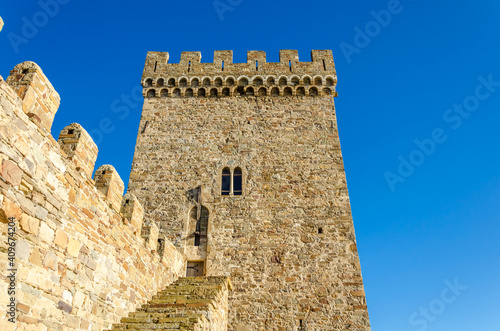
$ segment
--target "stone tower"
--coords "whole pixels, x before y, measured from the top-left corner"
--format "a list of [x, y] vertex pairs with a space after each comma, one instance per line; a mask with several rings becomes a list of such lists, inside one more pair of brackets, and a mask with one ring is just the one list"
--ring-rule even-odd
[[332, 52], [328, 50], [312, 50], [310, 62], [300, 62], [296, 50], [281, 50], [279, 63], [267, 63], [264, 51], [248, 51], [246, 63], [233, 63], [232, 51], [215, 51], [213, 63], [201, 63], [200, 52], [183, 52], [179, 63], [169, 63], [169, 54], [165, 52], [148, 52], [142, 79], [144, 102], [128, 190], [143, 204], [146, 217], [160, 226], [160, 235], [173, 243], [189, 259], [186, 276], [205, 275], [225, 275], [231, 277], [235, 289], [230, 293], [229, 330], [370, 330], [368, 315], [340, 146], [333, 98], [337, 81]]

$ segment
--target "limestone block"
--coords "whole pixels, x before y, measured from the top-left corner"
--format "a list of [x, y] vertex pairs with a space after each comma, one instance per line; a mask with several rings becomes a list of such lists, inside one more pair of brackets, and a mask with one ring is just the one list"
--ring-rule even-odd
[[2, 165], [2, 175], [8, 183], [9, 183], [14, 186], [18, 186], [21, 182], [22, 174], [23, 176], [23, 171], [13, 162], [9, 160], [4, 160], [3, 164]]
[[37, 234], [39, 229], [40, 224], [39, 220], [26, 214], [22, 214], [20, 221], [20, 225], [22, 229], [28, 233]]
[[68, 243], [67, 248], [67, 253], [74, 257], [78, 257], [81, 246], [82, 246], [81, 242], [78, 241], [71, 238]]
[[68, 235], [63, 230], [59, 229], [57, 229], [54, 241], [54, 245], [55, 244], [63, 249], [64, 249], [67, 247], [68, 241]]
[[54, 238], [55, 232], [55, 231], [48, 226], [45, 222], [42, 222], [40, 226], [39, 237], [42, 240], [50, 244], [51, 244]]

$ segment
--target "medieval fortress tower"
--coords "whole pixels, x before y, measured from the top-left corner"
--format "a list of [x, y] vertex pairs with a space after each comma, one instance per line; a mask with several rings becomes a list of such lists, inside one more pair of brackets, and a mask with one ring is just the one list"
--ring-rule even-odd
[[[169, 53], [152, 51], [147, 54], [142, 80], [144, 102], [127, 194], [120, 176], [111, 165], [100, 166], [92, 177], [98, 148], [84, 128], [75, 123], [63, 129], [57, 141], [49, 134], [59, 103], [59, 96], [40, 68], [34, 62], [24, 62], [15, 67], [5, 82], [0, 76], [0, 161], [2, 165], [0, 181], [0, 227], [3, 239], [0, 248], [0, 328], [7, 330], [119, 330], [136, 329], [249, 331], [258, 330], [370, 330], [369, 321], [339, 140], [334, 102], [337, 79], [331, 50], [312, 50], [310, 62], [300, 62], [297, 50], [281, 50], [279, 63], [268, 63], [264, 51], [248, 51], [246, 63], [233, 63], [232, 51], [215, 51], [213, 63], [202, 63], [200, 52], [183, 52], [179, 63], [169, 63]], [[14, 267], [10, 266], [8, 237], [12, 236], [16, 242]], [[15, 295], [6, 295], [14, 285]]]

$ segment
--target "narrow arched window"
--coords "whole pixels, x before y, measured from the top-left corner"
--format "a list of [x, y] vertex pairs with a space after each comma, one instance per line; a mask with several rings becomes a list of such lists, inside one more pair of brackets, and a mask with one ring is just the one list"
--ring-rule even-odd
[[240, 168], [236, 168], [234, 171], [233, 176], [233, 194], [236, 195], [242, 195], [242, 171]]
[[199, 85], [199, 79], [195, 78], [191, 81], [191, 86], [196, 87], [200, 86]]
[[182, 78], [179, 82], [179, 86], [182, 87], [186, 87], [187, 85], [187, 80], [184, 78]]
[[219, 87], [222, 86], [222, 79], [220, 78], [216, 78], [214, 84]]
[[152, 85], [152, 81], [153, 83], [152, 79], [147, 79], [145, 82], [145, 86], [147, 87], [151, 87]]
[[170, 78], [168, 81], [168, 86], [175, 86], [175, 80], [174, 78]]
[[221, 191], [221, 195], [228, 195], [230, 194], [231, 182], [231, 173], [229, 168], [224, 168], [222, 172], [222, 180]]
[[158, 78], [157, 85], [157, 86], [161, 86], [160, 87], [164, 85], [164, 80], [165, 79], [161, 78], [159, 80]]

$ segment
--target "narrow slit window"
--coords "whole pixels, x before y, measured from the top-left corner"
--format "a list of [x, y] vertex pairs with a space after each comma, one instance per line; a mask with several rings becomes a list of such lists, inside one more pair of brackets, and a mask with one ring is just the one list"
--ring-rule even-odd
[[258, 71], [258, 61], [256, 61], [256, 71]]
[[222, 71], [224, 71], [224, 61], [222, 61]]
[[190, 72], [191, 65], [191, 61], [189, 61], [188, 68], [188, 72]]
[[230, 168], [224, 168], [222, 172], [222, 180], [221, 191], [221, 195], [228, 195], [230, 194], [231, 180], [231, 173], [229, 169]]
[[289, 62], [289, 66], [291, 73], [292, 71], [292, 64], [290, 60]]
[[242, 195], [242, 171], [240, 168], [236, 168], [234, 171], [233, 176], [233, 194], [236, 195]]
[[157, 61], [155, 61], [154, 72], [156, 72], [157, 66]]

